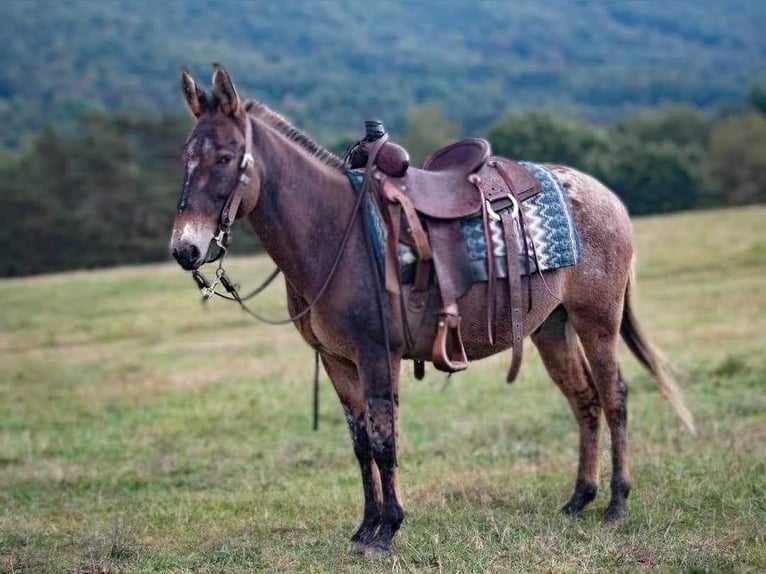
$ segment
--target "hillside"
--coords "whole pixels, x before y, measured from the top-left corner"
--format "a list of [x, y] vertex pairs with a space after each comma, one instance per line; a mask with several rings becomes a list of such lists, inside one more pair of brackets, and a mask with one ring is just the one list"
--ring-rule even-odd
[[248, 95], [260, 97], [320, 136], [358, 130], [361, 119], [373, 115], [383, 116], [396, 128], [408, 107], [434, 101], [471, 131], [484, 128], [509, 107], [545, 106], [558, 109], [576, 108], [597, 119], [613, 117], [628, 109], [681, 101], [709, 109], [739, 102], [749, 84], [764, 77], [766, 66], [766, 3], [740, 0], [703, 3], [686, 0], [623, 3], [439, 1], [361, 3], [357, 1], [224, 3], [196, 0], [172, 2], [76, 0], [64, 3], [38, 0], [8, 0], [0, 9], [0, 120], [3, 141], [13, 143], [49, 122], [63, 122], [91, 109], [180, 110], [177, 82], [178, 69], [185, 65], [207, 79], [212, 61], [224, 62]]
[[[310, 432], [312, 354], [293, 328], [258, 325], [226, 302], [215, 302], [203, 311], [189, 277], [172, 264], [61, 274], [0, 282], [0, 572], [356, 572], [427, 571], [464, 572], [765, 571], [766, 549], [762, 543], [766, 521], [766, 399], [764, 393], [766, 329], [764, 207], [637, 219], [638, 316], [656, 343], [681, 367], [683, 387], [700, 435], [692, 438], [643, 370], [625, 352], [622, 366], [629, 386], [630, 459], [634, 483], [627, 519], [614, 529], [603, 529], [600, 518], [608, 502], [608, 446], [603, 440], [601, 492], [579, 521], [557, 513], [571, 490], [577, 459], [577, 430], [565, 400], [546, 375], [530, 342], [519, 381], [506, 385], [507, 353], [479, 362], [448, 380], [430, 367], [425, 381], [414, 381], [407, 365], [402, 382], [401, 470], [407, 518], [398, 539], [399, 557], [372, 563], [346, 555], [346, 543], [361, 514], [361, 487], [342, 411], [324, 374], [321, 382], [320, 431]], [[232, 259], [232, 275], [250, 286], [271, 267], [267, 257]], [[284, 289], [274, 286], [256, 306], [273, 317], [284, 313]]]

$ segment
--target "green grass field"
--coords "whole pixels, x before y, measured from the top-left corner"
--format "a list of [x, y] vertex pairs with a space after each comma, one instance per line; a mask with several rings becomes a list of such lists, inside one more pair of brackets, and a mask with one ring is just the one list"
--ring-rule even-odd
[[[629, 442], [634, 484], [628, 518], [611, 531], [599, 522], [608, 500], [609, 460], [604, 447], [602, 491], [580, 520], [557, 513], [570, 494], [576, 466], [576, 427], [564, 398], [546, 376], [530, 342], [521, 378], [512, 386], [504, 384], [507, 354], [481, 362], [449, 380], [430, 368], [425, 381], [415, 381], [407, 364], [402, 389], [401, 475], [407, 517], [397, 539], [398, 557], [371, 563], [346, 553], [348, 539], [361, 516], [361, 485], [341, 409], [326, 377], [322, 379], [320, 431], [310, 431], [312, 355], [292, 328], [256, 324], [222, 300], [201, 309], [191, 280], [171, 264], [0, 281], [0, 572], [203, 572], [306, 571], [585, 572], [654, 569], [664, 571], [764, 571], [766, 564], [766, 207], [638, 219], [638, 314], [650, 335], [682, 371], [681, 382], [697, 422], [698, 437], [691, 436], [632, 357], [622, 349], [629, 388]], [[260, 257], [232, 262], [232, 274], [249, 286], [265, 274], [271, 262]], [[283, 312], [284, 290], [275, 286], [258, 305], [276, 316]]]

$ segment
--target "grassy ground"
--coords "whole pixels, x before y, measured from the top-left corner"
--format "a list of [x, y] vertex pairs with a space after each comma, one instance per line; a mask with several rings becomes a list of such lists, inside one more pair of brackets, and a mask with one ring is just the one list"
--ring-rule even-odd
[[[638, 220], [638, 312], [649, 332], [684, 372], [683, 383], [700, 435], [692, 438], [634, 360], [625, 353], [624, 367], [630, 386], [630, 445], [634, 485], [628, 518], [612, 531], [599, 524], [608, 499], [608, 456], [604, 450], [602, 492], [580, 520], [562, 517], [557, 510], [570, 494], [576, 463], [576, 431], [564, 398], [548, 380], [531, 345], [520, 380], [509, 388], [503, 381], [508, 355], [485, 360], [449, 381], [431, 369], [422, 383], [405, 374], [402, 397], [403, 430], [400, 461], [407, 519], [397, 539], [400, 556], [372, 564], [346, 554], [347, 540], [361, 515], [361, 489], [342, 413], [327, 380], [323, 379], [320, 431], [310, 431], [310, 383], [313, 357], [292, 328], [259, 326], [222, 301], [201, 310], [190, 279], [171, 264], [0, 281], [0, 572], [80, 572], [414, 571], [611, 571], [616, 570], [759, 571], [766, 569], [766, 357], [766, 207]], [[270, 262], [258, 258], [234, 262], [232, 273], [249, 285], [264, 274]], [[259, 305], [277, 315], [282, 311], [283, 291], [275, 287]]]

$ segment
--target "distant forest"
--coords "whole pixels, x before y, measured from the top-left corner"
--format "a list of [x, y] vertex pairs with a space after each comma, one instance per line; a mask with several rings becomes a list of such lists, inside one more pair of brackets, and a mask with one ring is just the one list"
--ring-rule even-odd
[[157, 1], [145, 0], [92, 1], [6, 0], [0, 9], [0, 140], [16, 145], [49, 123], [74, 123], [84, 112], [114, 110], [156, 114], [179, 110], [177, 80], [179, 67], [187, 66], [199, 77], [209, 78], [211, 61], [223, 62], [245, 93], [266, 102], [326, 141], [352, 132], [364, 118], [383, 116], [393, 128], [402, 129], [406, 112], [413, 107], [434, 102], [469, 133], [480, 133], [507, 111], [535, 106], [566, 113], [577, 110], [589, 120], [604, 124], [639, 108], [684, 103], [710, 112], [739, 102], [751, 82], [766, 74], [766, 3], [751, 0], [618, 2], [439, 0], [360, 2], [356, 0], [222, 2], [214, 0]]
[[[70, 1], [8, 0], [0, 10], [0, 196], [0, 277], [71, 269], [166, 260], [169, 233], [182, 176], [179, 151], [191, 125], [178, 89], [178, 68], [188, 65], [199, 79], [209, 78], [211, 61], [224, 62], [244, 96], [261, 99], [339, 154], [362, 131], [362, 120], [379, 116], [417, 162], [437, 147], [465, 135], [487, 136], [497, 154], [517, 159], [566, 163], [595, 175], [616, 191], [634, 215], [766, 201], [766, 34], [766, 3], [743, 0], [701, 3], [686, 0], [633, 2], [437, 1], [359, 3], [351, 0], [334, 2]], [[251, 234], [240, 233], [235, 246], [242, 253], [259, 249]]]

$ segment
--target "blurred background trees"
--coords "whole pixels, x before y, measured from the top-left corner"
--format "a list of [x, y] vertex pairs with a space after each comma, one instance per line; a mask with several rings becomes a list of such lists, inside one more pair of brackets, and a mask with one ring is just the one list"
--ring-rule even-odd
[[762, 202], [766, 201], [766, 116], [754, 109], [744, 114], [727, 118], [715, 125], [710, 136], [710, 147], [703, 166], [715, 189], [726, 190], [720, 197], [720, 203], [727, 205], [735, 205]]
[[[558, 3], [555, 9], [532, 0], [503, 3], [481, 0], [362, 4], [349, 0], [321, 3], [259, 3], [257, 9], [225, 6], [206, 0], [185, 0], [167, 3], [119, 0], [104, 3], [76, 0], [65, 4], [28, 0], [3, 4], [0, 25], [0, 203], [0, 275], [8, 276], [85, 267], [164, 260], [181, 177], [180, 148], [191, 125], [177, 89], [178, 68], [190, 65], [205, 82], [212, 60], [224, 61], [244, 95], [259, 97], [340, 154], [363, 133], [363, 119], [379, 117], [418, 164], [433, 150], [462, 136], [487, 136], [497, 154], [517, 159], [568, 164], [600, 178], [620, 196], [633, 215], [766, 201], [766, 84], [761, 82], [766, 61], [765, 4], [743, 0], [704, 4], [688, 0], [629, 3]], [[258, 248], [250, 233], [240, 233], [234, 247], [246, 253]]]
[[435, 105], [422, 105], [412, 109], [406, 114], [403, 134], [399, 143], [407, 149], [410, 155], [410, 161], [412, 165], [420, 166], [430, 153], [458, 139], [462, 131], [458, 124], [445, 118], [440, 108]]
[[[82, 117], [74, 130], [47, 127], [20, 149], [0, 149], [0, 275], [9, 276], [85, 267], [166, 260], [167, 244], [182, 176], [180, 150], [192, 122], [185, 116], [148, 117], [134, 114], [91, 113]], [[567, 164], [596, 176], [616, 192], [634, 215], [718, 206], [740, 205], [766, 201], [766, 115], [753, 105], [711, 117], [689, 108], [670, 108], [644, 112], [605, 126], [596, 126], [578, 118], [542, 111], [514, 112], [493, 123], [482, 135], [490, 139], [495, 153], [516, 159]], [[414, 107], [407, 115], [401, 134], [393, 133], [393, 139], [406, 145], [416, 165], [433, 150], [463, 135], [457, 123], [446, 119], [437, 105]], [[258, 246], [251, 233], [237, 234], [236, 246], [239, 252], [253, 252]], [[350, 140], [344, 136], [327, 144], [341, 153]]]

